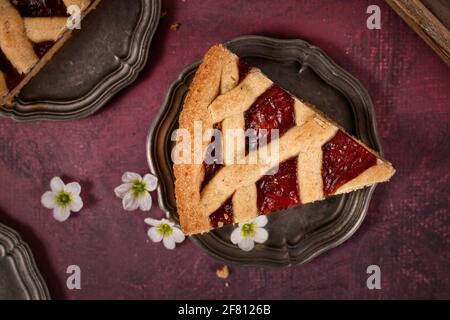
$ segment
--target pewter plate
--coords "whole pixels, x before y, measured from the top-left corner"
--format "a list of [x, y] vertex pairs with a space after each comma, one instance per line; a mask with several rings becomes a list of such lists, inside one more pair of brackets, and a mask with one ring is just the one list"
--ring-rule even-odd
[[[302, 40], [286, 40], [255, 36], [244, 36], [228, 42], [227, 46], [249, 64], [260, 68], [273, 80], [297, 96], [314, 104], [348, 131], [374, 149], [381, 153], [381, 148], [377, 136], [372, 102], [367, 92], [357, 80], [331, 60], [320, 48], [313, 46]], [[268, 230], [271, 236], [265, 244], [257, 245], [252, 252], [243, 252], [230, 242], [230, 235], [234, 227], [230, 225], [206, 234], [191, 237], [191, 240], [210, 255], [229, 264], [246, 265], [258, 265], [278, 267], [305, 263], [322, 253], [343, 243], [359, 228], [366, 214], [375, 186], [346, 195], [331, 197], [326, 200], [293, 208], [269, 215]], [[174, 192], [174, 178], [170, 156], [173, 145], [171, 134], [176, 128], [183, 101], [200, 62], [197, 62], [184, 70], [170, 88], [163, 105], [150, 130], [147, 143], [147, 155], [151, 172], [159, 177], [158, 200], [160, 206], [170, 218], [178, 219]]]
[[93, 114], [102, 107], [117, 93], [134, 82], [147, 61], [150, 44], [159, 22], [161, 11], [161, 0], [104, 0], [82, 21], [81, 30], [75, 32], [73, 36], [43, 69], [38, 75], [31, 80], [16, 99], [12, 105], [0, 107], [0, 116], [9, 117], [19, 121], [40, 120], [70, 120], [85, 117]]
[[46, 300], [50, 299], [50, 295], [46, 286], [36, 266], [34, 259], [28, 246], [15, 231], [1, 224], [0, 225], [0, 300]]

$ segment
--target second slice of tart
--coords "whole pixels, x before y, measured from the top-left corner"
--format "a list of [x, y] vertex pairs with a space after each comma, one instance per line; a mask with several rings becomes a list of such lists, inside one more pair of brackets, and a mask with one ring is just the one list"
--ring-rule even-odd
[[70, 37], [73, 30], [67, 27], [69, 17], [67, 9], [72, 6], [79, 11], [81, 19], [97, 6], [100, 0], [0, 0], [0, 106], [11, 103], [14, 97], [18, 95], [23, 87], [37, 74]]
[[[220, 130], [223, 137], [220, 142], [223, 156], [219, 160], [210, 149], [214, 139], [202, 139], [200, 147], [192, 147], [186, 161], [174, 163], [176, 202], [182, 228], [186, 234], [204, 233], [227, 224], [247, 221], [257, 216], [279, 211], [293, 206], [322, 200], [330, 196], [347, 193], [378, 183], [388, 181], [395, 172], [391, 164], [354, 137], [311, 105], [297, 98], [273, 82], [258, 69], [247, 66], [234, 54], [221, 45], [216, 45], [208, 51], [193, 80], [179, 119], [179, 128], [188, 133], [193, 141], [200, 130], [203, 137], [212, 129]], [[240, 144], [232, 142], [227, 133], [234, 128], [243, 132], [252, 131], [257, 133], [253, 143]], [[278, 150], [276, 161], [252, 162], [250, 158], [257, 154], [269, 154], [275, 144]], [[178, 136], [177, 147], [184, 144], [183, 137]], [[230, 148], [235, 148], [230, 157], [226, 157]], [[279, 136], [270, 136], [273, 129]]]

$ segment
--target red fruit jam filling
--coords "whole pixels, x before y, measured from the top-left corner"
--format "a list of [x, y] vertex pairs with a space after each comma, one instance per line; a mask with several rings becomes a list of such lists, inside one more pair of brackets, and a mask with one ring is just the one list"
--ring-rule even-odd
[[[203, 181], [202, 180], [201, 191], [208, 184], [215, 175], [217, 171], [223, 167], [219, 152], [214, 148], [211, 152], [212, 162], [213, 163], [206, 163], [206, 161], [203, 161], [203, 165], [205, 170], [205, 173]], [[217, 124], [213, 128], [219, 130], [221, 129], [221, 125]], [[212, 136], [211, 141], [211, 146], [215, 141], [215, 136]]]
[[288, 208], [301, 202], [299, 195], [299, 189], [297, 175], [297, 157], [280, 164], [278, 172], [273, 175], [268, 175], [263, 177], [256, 183], [257, 189], [257, 203], [260, 216], [261, 215]]
[[375, 165], [377, 160], [376, 156], [371, 153], [345, 133], [343, 131], [339, 130], [335, 136], [328, 142], [322, 146], [323, 155], [322, 172], [324, 194], [327, 196], [334, 194], [337, 189], [349, 181], [353, 179], [369, 168]]
[[221, 207], [209, 216], [210, 222], [212, 226], [212, 227], [217, 228], [227, 224], [232, 224], [233, 222], [233, 212], [232, 201], [232, 197], [230, 197]]
[[223, 164], [219, 164], [215, 162], [214, 162], [211, 164], [207, 164], [204, 162], [205, 173], [201, 188], [201, 190], [210, 182], [215, 175], [218, 170], [223, 167]]
[[25, 17], [40, 17], [63, 16], [67, 16], [67, 9], [63, 1], [64, 0], [15, 0], [11, 2], [17, 7], [17, 8], [21, 15]]
[[[263, 137], [267, 136], [267, 143], [269, 143], [271, 139], [271, 130], [275, 129], [279, 129], [279, 137], [291, 128], [295, 126], [295, 119], [294, 100], [291, 95], [277, 85], [273, 85], [255, 101], [253, 105], [245, 112], [245, 130], [251, 129], [255, 130], [257, 144], [251, 147], [250, 149], [256, 148]], [[260, 133], [261, 128], [267, 130], [266, 133]]]
[[41, 42], [43, 43], [38, 43], [33, 45], [34, 49], [35, 52], [38, 57], [41, 58], [47, 53], [54, 44], [54, 42]]
[[241, 82], [248, 74], [250, 70], [250, 68], [246, 63], [241, 60], [238, 61], [239, 78], [239, 82]]

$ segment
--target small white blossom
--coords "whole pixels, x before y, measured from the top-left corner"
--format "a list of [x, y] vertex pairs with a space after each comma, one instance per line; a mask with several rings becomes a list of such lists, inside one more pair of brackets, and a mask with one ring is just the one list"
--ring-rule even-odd
[[128, 211], [133, 211], [139, 208], [143, 211], [149, 211], [152, 206], [152, 199], [150, 193], [151, 192], [157, 189], [158, 181], [156, 177], [150, 174], [147, 174], [142, 178], [139, 174], [131, 172], [127, 172], [123, 174], [122, 179], [123, 184], [117, 187], [114, 191], [117, 197], [122, 199], [123, 208]]
[[251, 251], [254, 247], [255, 243], [262, 243], [266, 242], [269, 236], [268, 232], [263, 228], [267, 225], [268, 220], [266, 216], [258, 216], [258, 217], [246, 223], [239, 223], [239, 226], [232, 232], [231, 237], [231, 241], [233, 244], [237, 244], [239, 248], [245, 251]]
[[145, 218], [145, 223], [152, 226], [147, 233], [148, 237], [155, 243], [163, 241], [164, 246], [169, 250], [173, 250], [177, 243], [181, 243], [185, 240], [185, 236], [181, 230], [175, 226], [175, 224], [167, 219], [157, 220], [150, 218]]
[[70, 216], [71, 212], [78, 212], [82, 209], [83, 205], [82, 200], [80, 196], [81, 188], [80, 184], [76, 182], [72, 182], [66, 185], [59, 177], [55, 177], [51, 180], [50, 185], [51, 191], [48, 191], [43, 194], [41, 198], [41, 203], [45, 208], [53, 210], [53, 215], [56, 220], [62, 222], [66, 221]]

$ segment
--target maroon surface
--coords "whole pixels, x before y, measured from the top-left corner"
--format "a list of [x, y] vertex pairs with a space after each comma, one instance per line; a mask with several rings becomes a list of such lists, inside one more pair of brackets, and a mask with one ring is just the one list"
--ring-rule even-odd
[[[380, 0], [362, 1], [228, 1], [162, 1], [167, 14], [162, 20], [150, 53], [149, 63], [135, 85], [119, 95], [97, 114], [87, 119], [65, 123], [46, 122], [19, 124], [0, 118], [0, 221], [18, 230], [30, 245], [54, 298], [82, 299], [95, 298], [160, 298], [275, 298], [450, 298], [449, 150], [448, 146], [450, 86], [449, 69], [405, 23]], [[113, 192], [123, 172], [129, 170], [145, 173], [148, 169], [145, 152], [145, 144], [148, 128], [163, 101], [168, 86], [185, 66], [199, 59], [209, 46], [244, 34], [257, 34], [305, 39], [321, 47], [337, 62], [361, 80], [373, 98], [381, 141], [387, 158], [393, 162], [398, 171], [392, 181], [377, 188], [366, 219], [362, 227], [349, 241], [306, 265], [286, 269], [232, 268], [228, 288], [214, 273], [221, 264], [208, 257], [188, 241], [172, 252], [147, 240], [144, 218], [148, 216], [158, 217], [162, 212], [155, 207], [150, 213], [125, 212]], [[40, 205], [40, 196], [47, 189], [50, 178], [57, 175], [82, 182], [85, 209], [62, 225], [52, 219], [51, 213]], [[82, 290], [66, 290], [66, 267], [72, 264], [80, 265], [82, 272]], [[382, 272], [382, 289], [371, 291], [366, 288], [366, 267], [378, 263]], [[381, 6], [382, 30], [366, 29], [366, 9], [371, 3]], [[171, 31], [169, 27], [174, 22], [182, 23], [179, 31]]]

